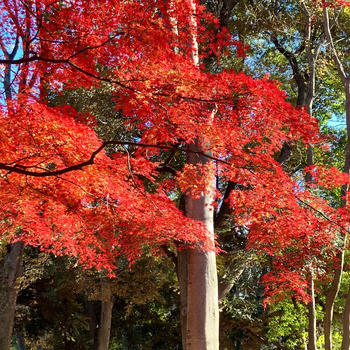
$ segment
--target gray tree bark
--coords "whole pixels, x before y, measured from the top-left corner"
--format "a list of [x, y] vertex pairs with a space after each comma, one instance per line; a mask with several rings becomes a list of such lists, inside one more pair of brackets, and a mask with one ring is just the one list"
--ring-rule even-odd
[[9, 246], [9, 250], [0, 265], [0, 350], [9, 350], [11, 343], [15, 313], [16, 302], [19, 286], [19, 278], [22, 273], [22, 260], [24, 245], [22, 242], [17, 242]]
[[312, 273], [311, 271], [309, 276], [310, 292], [311, 300], [308, 306], [308, 333], [309, 337], [308, 342], [308, 350], [317, 350], [316, 342], [317, 338], [316, 331], [316, 312], [315, 305], [314, 286], [314, 282]]
[[[22, 265], [22, 261], [24, 245], [21, 241], [8, 246], [8, 251], [4, 258], [0, 263], [0, 350], [8, 350], [10, 347], [13, 329], [15, 314], [15, 310], [19, 285], [19, 277], [23, 274]], [[7, 100], [11, 100], [13, 91], [11, 77], [11, 64], [5, 66], [3, 84], [5, 96]], [[2, 41], [0, 44], [2, 52], [7, 59], [13, 59], [17, 54], [19, 47], [19, 38], [17, 34], [11, 53], [8, 51]]]
[[331, 286], [326, 295], [325, 309], [324, 324], [325, 350], [332, 350], [332, 329], [331, 331], [332, 326], [334, 307], [334, 303], [340, 287], [343, 268], [344, 261], [345, 249], [344, 249], [339, 253], [340, 262], [340, 266], [335, 272]]
[[[329, 18], [328, 9], [324, 6], [323, 13], [323, 20], [324, 30], [338, 74], [344, 86], [346, 99], [345, 103], [346, 121], [347, 142], [346, 143], [346, 154], [343, 171], [348, 174], [350, 174], [350, 78], [347, 74], [334, 46], [331, 30], [332, 26]], [[350, 350], [350, 331], [349, 327], [350, 321], [350, 287], [347, 295], [346, 304], [343, 314], [343, 329], [342, 350]], [[333, 311], [333, 305], [332, 308], [328, 305], [327, 311], [331, 313], [330, 318], [327, 314], [327, 335], [325, 332], [325, 341], [328, 337], [325, 350], [332, 350], [331, 326]], [[343, 262], [334, 277], [333, 283], [337, 283], [333, 288], [336, 296], [330, 295], [333, 300], [333, 304], [340, 286], [341, 279], [343, 268]], [[346, 239], [345, 237], [341, 259], [343, 260], [346, 247]], [[336, 10], [333, 22], [335, 24], [340, 12]], [[347, 192], [349, 186], [344, 186], [342, 190], [343, 197]], [[346, 205], [348, 198], [342, 201], [342, 205]]]
[[[345, 80], [346, 100], [346, 107], [345, 105], [346, 113], [347, 140], [346, 147], [346, 158], [345, 162], [344, 171], [348, 174], [350, 174], [350, 78], [348, 75]], [[342, 323], [343, 325], [343, 334], [342, 345], [341, 350], [350, 350], [350, 286], [347, 293], [346, 303], [345, 308], [343, 314], [343, 319]], [[348, 189], [347, 185], [342, 192], [345, 194]], [[346, 238], [344, 238], [345, 241], [344, 246], [344, 252], [346, 248]], [[347, 197], [345, 201], [346, 203], [349, 199]]]
[[343, 336], [342, 341], [341, 350], [350, 350], [350, 289], [347, 294], [346, 302], [345, 307], [343, 314], [342, 324], [343, 328]]
[[26, 349], [25, 344], [25, 342], [23, 336], [20, 334], [16, 334], [17, 342], [18, 350], [24, 350]]

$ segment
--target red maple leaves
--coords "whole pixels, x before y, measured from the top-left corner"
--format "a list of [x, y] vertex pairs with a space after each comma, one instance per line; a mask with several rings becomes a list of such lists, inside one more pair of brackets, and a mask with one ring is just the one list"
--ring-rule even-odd
[[[0, 123], [1, 136], [0, 153], [0, 233], [9, 240], [21, 240], [56, 254], [74, 255], [86, 265], [112, 270], [116, 256], [123, 254], [131, 261], [137, 258], [146, 244], [156, 248], [172, 242], [214, 249], [201, 224], [184, 216], [171, 199], [171, 193], [204, 191], [217, 173], [224, 181], [231, 181], [241, 185], [229, 198], [236, 222], [249, 228], [251, 244], [277, 257], [282, 252], [287, 258], [289, 246], [293, 246], [293, 257], [301, 263], [305, 257], [316, 253], [332, 242], [330, 221], [319, 215], [315, 209], [335, 218], [334, 210], [305, 191], [285, 173], [274, 158], [283, 143], [301, 139], [305, 142], [315, 142], [319, 140], [316, 120], [300, 109], [296, 109], [285, 101], [285, 95], [274, 82], [266, 79], [256, 80], [241, 73], [226, 71], [214, 74], [200, 70], [192, 64], [190, 10], [186, 1], [176, 2], [170, 13], [164, 2], [144, 1], [23, 1], [12, 0], [3, 2], [2, 13], [4, 26], [13, 30], [22, 41], [24, 55], [11, 61], [1, 60], [5, 64], [17, 64], [20, 79], [14, 79], [13, 86], [21, 93], [2, 112]], [[92, 87], [109, 83], [116, 109], [121, 109], [131, 127], [138, 132], [133, 142], [138, 149], [130, 155], [127, 149], [108, 158], [90, 123], [69, 107], [48, 107], [45, 101], [45, 91]], [[208, 167], [184, 166], [173, 180], [162, 181], [158, 177], [160, 150], [169, 149], [185, 153], [196, 139], [206, 140], [201, 148], [209, 160]], [[198, 33], [200, 43], [211, 44], [210, 52], [202, 51], [203, 55], [221, 51], [229, 39], [226, 34], [218, 37], [209, 27], [217, 27], [216, 21], [199, 6]], [[5, 45], [10, 45], [17, 36], [3, 29]], [[152, 192], [145, 185], [144, 178], [155, 184]], [[176, 19], [177, 35], [170, 24], [172, 16]], [[322, 178], [327, 183], [334, 178], [330, 175]]]

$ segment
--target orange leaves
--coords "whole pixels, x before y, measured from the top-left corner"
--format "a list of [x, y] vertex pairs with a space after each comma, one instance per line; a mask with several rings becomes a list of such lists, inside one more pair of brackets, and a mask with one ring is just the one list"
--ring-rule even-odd
[[[319, 142], [317, 122], [303, 110], [295, 108], [285, 101], [285, 94], [274, 82], [267, 79], [259, 80], [229, 70], [214, 74], [202, 71], [192, 64], [191, 45], [193, 25], [190, 21], [190, 10], [188, 1], [173, 1], [174, 9], [169, 9], [165, 1], [70, 1], [66, 3], [45, 0], [26, 14], [32, 27], [27, 32], [22, 17], [12, 19], [11, 29], [29, 33], [28, 49], [24, 58], [37, 78], [0, 116], [0, 163], [38, 173], [63, 169], [88, 160], [102, 144], [92, 129], [93, 121], [89, 116], [81, 116], [68, 106], [49, 108], [43, 101], [46, 86], [58, 93], [65, 88], [87, 88], [101, 84], [107, 86], [116, 109], [122, 111], [131, 130], [135, 130], [134, 145], [116, 153], [112, 160], [101, 150], [89, 164], [74, 171], [47, 178], [28, 176], [6, 170], [0, 170], [0, 233], [12, 239], [19, 239], [53, 253], [74, 255], [85, 265], [112, 270], [115, 258], [122, 253], [132, 262], [140, 255], [145, 244], [155, 247], [174, 242], [213, 250], [201, 224], [184, 216], [169, 197], [175, 197], [177, 189], [196, 198], [202, 193], [214, 193], [215, 175], [222, 182], [230, 181], [236, 185], [229, 198], [235, 223], [249, 229], [250, 245], [277, 257], [282, 251], [296, 266], [331, 244], [334, 225], [309, 207], [312, 206], [336, 220], [337, 215], [325, 203], [314, 198], [285, 173], [275, 159], [284, 142], [292, 143], [301, 139], [305, 142]], [[204, 49], [201, 57], [224, 51], [230, 40], [226, 30], [215, 33], [220, 23], [198, 6], [198, 39]], [[200, 149], [209, 155], [204, 165], [183, 165], [185, 156], [189, 156], [189, 145], [201, 142]], [[318, 184], [336, 186], [346, 180], [333, 170], [318, 171]], [[164, 183], [158, 173], [159, 169], [170, 165], [176, 159], [176, 178], [167, 174]], [[174, 152], [172, 157], [164, 159], [163, 149]], [[246, 49], [236, 42], [239, 53], [243, 55]], [[175, 35], [170, 12], [176, 21], [177, 31]], [[130, 140], [130, 129], [120, 140]], [[8, 34], [9, 46], [15, 36]], [[9, 25], [9, 17], [3, 23]]]
[[[94, 133], [92, 129], [76, 120], [78, 114], [71, 115], [66, 113], [66, 108], [51, 108], [33, 101], [26, 102], [21, 99], [11, 104], [11, 108], [8, 113], [3, 112], [0, 118], [0, 125], [4, 142], [0, 143], [1, 163], [15, 163], [23, 168], [40, 171], [54, 170], [71, 165], [89, 157], [92, 151], [100, 145], [99, 141], [94, 137]], [[8, 148], [12, 147], [13, 153]]]
[[181, 172], [177, 176], [177, 182], [182, 192], [195, 198], [199, 198], [203, 194], [212, 194], [214, 189], [213, 176], [214, 178], [214, 168], [212, 163], [209, 162], [204, 164], [195, 164], [197, 165], [190, 164], [185, 164]]
[[328, 168], [320, 166], [310, 166], [305, 169], [305, 173], [310, 174], [313, 181], [313, 186], [317, 185], [323, 187], [327, 189], [332, 189], [346, 185], [350, 185], [350, 180], [349, 175], [338, 170], [337, 168], [333, 167]]
[[[174, 240], [207, 249], [213, 249], [211, 242], [207, 241], [205, 228], [192, 220], [185, 218], [163, 191], [162, 185], [155, 189], [149, 194], [141, 179], [155, 180], [158, 163], [147, 160], [147, 152], [139, 152], [136, 159], [127, 152], [114, 154], [113, 161], [101, 151], [96, 157], [93, 164], [86, 166], [79, 170], [52, 177], [28, 176], [5, 170], [0, 170], [0, 234], [5, 236], [10, 240], [20, 240], [57, 255], [68, 254], [76, 257], [83, 264], [88, 267], [94, 266], [112, 271], [116, 257], [123, 253], [131, 263], [140, 255], [145, 244], [155, 247], [159, 245], [169, 244]], [[24, 101], [1, 115], [0, 126], [2, 141], [0, 145], [0, 163], [10, 165], [39, 174], [43, 172], [59, 170], [86, 160], [102, 144], [89, 125], [79, 122], [79, 116], [70, 107], [51, 108], [33, 101]]]

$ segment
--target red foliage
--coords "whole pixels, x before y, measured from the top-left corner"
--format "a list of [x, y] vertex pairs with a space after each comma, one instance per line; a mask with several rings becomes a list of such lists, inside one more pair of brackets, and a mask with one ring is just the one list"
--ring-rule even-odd
[[[211, 182], [208, 173], [218, 172], [225, 180], [239, 183], [244, 189], [233, 191], [229, 200], [238, 224], [245, 225], [250, 229], [250, 244], [278, 257], [282, 253], [288, 258], [288, 249], [298, 265], [331, 245], [334, 224], [316, 213], [312, 206], [338, 221], [334, 210], [302, 189], [285, 173], [274, 158], [283, 143], [301, 139], [305, 142], [315, 142], [319, 140], [316, 120], [285, 101], [285, 95], [274, 82], [266, 79], [256, 80], [243, 74], [230, 71], [214, 74], [200, 70], [192, 64], [190, 5], [187, 1], [174, 1], [171, 9], [162, 1], [55, 1], [7, 0], [2, 3], [3, 41], [10, 46], [18, 33], [23, 43], [23, 57], [11, 62], [20, 65], [17, 79], [13, 84], [21, 93], [3, 109], [0, 121], [1, 138], [0, 151], [0, 232], [10, 240], [22, 240], [52, 253], [73, 255], [88, 266], [111, 270], [116, 256], [123, 253], [131, 261], [137, 258], [146, 243], [155, 248], [175, 242], [210, 249], [215, 249], [201, 224], [184, 216], [166, 194], [179, 189], [195, 194], [207, 188]], [[141, 137], [135, 143], [159, 147], [141, 147], [131, 156], [121, 152], [110, 158], [102, 151], [97, 154], [93, 163], [77, 170], [49, 177], [39, 174], [65, 169], [87, 161], [102, 144], [89, 124], [69, 107], [51, 108], [45, 104], [44, 86], [59, 92], [66, 88], [88, 88], [98, 86], [102, 81], [112, 84], [116, 109], [121, 109]], [[174, 181], [158, 182], [155, 191], [147, 192], [141, 177], [156, 182], [158, 164], [151, 159], [163, 147], [176, 147], [184, 150], [197, 139], [204, 140], [202, 149], [218, 161], [204, 169], [185, 166]], [[220, 51], [229, 41], [225, 33], [215, 37], [209, 28], [218, 22], [198, 6], [198, 39], [212, 49], [202, 55]], [[176, 18], [176, 35], [171, 21]]]
[[313, 0], [315, 3], [323, 7], [328, 7], [333, 8], [341, 6], [342, 7], [346, 7], [350, 6], [350, 2], [346, 0]]

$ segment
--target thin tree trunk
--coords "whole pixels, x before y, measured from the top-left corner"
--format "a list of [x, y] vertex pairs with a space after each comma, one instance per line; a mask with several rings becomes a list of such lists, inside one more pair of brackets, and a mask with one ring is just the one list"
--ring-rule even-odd
[[[346, 100], [345, 104], [346, 116], [346, 129], [347, 133], [346, 154], [343, 171], [348, 174], [350, 173], [350, 85], [349, 87], [350, 78], [346, 75], [344, 67], [341, 62], [335, 49], [331, 32], [331, 26], [328, 13], [328, 9], [324, 6], [323, 13], [323, 20], [324, 30], [330, 49], [335, 64], [340, 78], [345, 88]], [[343, 250], [341, 253], [341, 267], [336, 272], [333, 280], [332, 287], [329, 293], [330, 294], [329, 299], [333, 299], [332, 306], [330, 300], [327, 305], [328, 294], [326, 301], [325, 330], [325, 350], [332, 350], [331, 325], [333, 314], [333, 305], [340, 286], [343, 267], [343, 262], [346, 245], [346, 238], [344, 238], [344, 243]], [[349, 331], [350, 303], [350, 288], [349, 290], [346, 305], [343, 315], [343, 331], [342, 350], [349, 350], [349, 338], [350, 336]], [[342, 189], [342, 196], [346, 195], [349, 186], [344, 186]], [[346, 205], [348, 198], [342, 200], [342, 205]], [[339, 14], [339, 11], [333, 22], [334, 24]]]
[[17, 296], [19, 287], [19, 278], [22, 273], [22, 260], [24, 245], [22, 242], [17, 242], [9, 246], [9, 251], [5, 256], [0, 266], [0, 350], [8, 350], [10, 347], [13, 329]]
[[345, 307], [343, 314], [343, 318], [342, 322], [343, 328], [343, 336], [341, 350], [350, 350], [350, 289], [348, 290]]
[[186, 249], [178, 250], [178, 269], [177, 274], [179, 283], [180, 293], [180, 322], [182, 342], [182, 350], [186, 350], [186, 343], [187, 321], [187, 296], [188, 274], [188, 252]]
[[[311, 300], [307, 306], [308, 310], [308, 350], [317, 350], [316, 341], [317, 341], [316, 324], [316, 311], [315, 302], [314, 287], [313, 270], [311, 265], [309, 272], [309, 293]], [[307, 165], [309, 166], [313, 164], [313, 149], [311, 145], [307, 145]], [[312, 181], [312, 177], [308, 172], [305, 176], [306, 186], [308, 187]], [[309, 263], [312, 264], [312, 261]]]
[[[346, 154], [345, 167], [345, 172], [350, 173], [350, 77], [346, 77], [345, 83], [346, 95], [346, 117], [347, 133]], [[347, 295], [345, 308], [343, 314], [343, 322], [342, 320], [343, 328], [343, 334], [342, 345], [341, 350], [350, 350], [350, 286]], [[346, 244], [345, 242], [344, 251], [346, 248]], [[348, 190], [348, 186], [347, 186], [345, 190]], [[347, 197], [345, 201], [349, 200]]]
[[331, 286], [326, 296], [325, 309], [324, 326], [325, 350], [332, 350], [332, 326], [334, 307], [334, 303], [340, 287], [343, 269], [346, 243], [346, 238], [344, 238], [344, 246], [340, 253], [339, 252], [340, 266], [335, 272]]
[[114, 305], [114, 298], [111, 291], [110, 281], [108, 280], [102, 282], [102, 295], [103, 299], [101, 302], [101, 311], [100, 320], [97, 333], [97, 343], [95, 349], [98, 350], [108, 350], [109, 346], [111, 326], [113, 305]]
[[[23, 274], [22, 264], [24, 245], [21, 241], [16, 243], [9, 245], [7, 253], [4, 258], [0, 263], [0, 350], [7, 350], [10, 348], [15, 315], [15, 310], [19, 285], [19, 277]], [[3, 85], [6, 99], [11, 101], [13, 89], [11, 78], [11, 63], [5, 67], [5, 72], [3, 81]], [[12, 51], [9, 52], [1, 45], [4, 56], [8, 59], [14, 59], [18, 51], [19, 45], [19, 37], [17, 34]]]
[[334, 306], [334, 303], [339, 290], [341, 279], [342, 273], [342, 269], [344, 258], [344, 250], [341, 253], [341, 265], [339, 269], [335, 271], [335, 272], [331, 287], [328, 292], [326, 296], [324, 323], [325, 350], [332, 350], [332, 329], [331, 331], [332, 326]]
[[[305, 31], [306, 47], [305, 45], [308, 63], [308, 68], [309, 72], [307, 81], [305, 81], [307, 88], [304, 101], [307, 113], [308, 112], [311, 116], [313, 112], [313, 104], [315, 95], [316, 77], [316, 63], [321, 47], [326, 39], [325, 34], [322, 34], [317, 44], [312, 41], [312, 17], [304, 2], [302, 2], [302, 9], [305, 15], [307, 21]], [[311, 301], [308, 305], [308, 344], [307, 346], [309, 350], [317, 350], [316, 341], [317, 341], [316, 322], [316, 317], [314, 281], [312, 268], [310, 268], [309, 280]], [[307, 165], [310, 166], [313, 164], [313, 149], [311, 145], [307, 145]], [[312, 181], [312, 177], [308, 174], [306, 177], [307, 186]]]
[[18, 350], [25, 350], [26, 346], [25, 348], [25, 343], [24, 339], [22, 335], [17, 333], [16, 335], [17, 341]]
[[[316, 326], [316, 313], [314, 289], [314, 283], [312, 267], [310, 267], [309, 276], [309, 293], [311, 300], [307, 306], [308, 310], [308, 350], [317, 350], [316, 341], [317, 341]], [[310, 165], [313, 163], [313, 150], [311, 145], [308, 145], [307, 150], [307, 164]], [[311, 183], [312, 179], [311, 174], [306, 174], [305, 179], [307, 187]]]
[[[96, 314], [97, 314], [96, 309], [97, 311], [97, 304], [96, 306], [97, 301], [94, 301], [88, 300], [88, 298], [85, 294], [84, 299], [84, 303], [85, 311], [89, 319], [89, 324], [90, 334], [92, 341], [93, 344], [97, 344], [97, 333], [98, 329], [97, 325], [98, 325]], [[96, 347], [95, 345], [94, 350]]]
[[310, 288], [310, 294], [311, 300], [309, 304], [308, 305], [308, 333], [309, 337], [308, 342], [308, 350], [317, 350], [316, 341], [317, 341], [316, 328], [316, 314], [315, 305], [314, 286], [314, 282], [313, 277], [311, 271], [310, 274], [309, 280]]
[[[177, 276], [179, 284], [180, 292], [179, 310], [180, 312], [180, 322], [182, 345], [182, 349], [186, 350], [186, 340], [187, 318], [187, 295], [188, 273], [188, 254], [186, 249], [182, 249], [177, 251]], [[174, 5], [173, 0], [169, 1], [169, 6], [168, 13], [172, 31], [177, 38], [178, 32], [177, 20], [173, 13], [174, 9]], [[180, 206], [185, 214], [185, 208], [184, 199], [183, 196], [181, 201]], [[179, 52], [179, 47], [175, 45], [174, 51], [177, 55]]]

